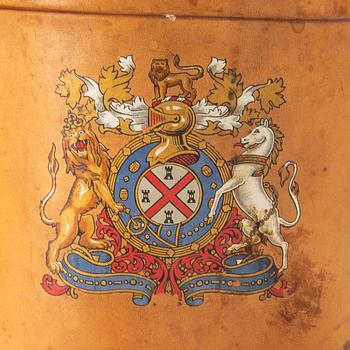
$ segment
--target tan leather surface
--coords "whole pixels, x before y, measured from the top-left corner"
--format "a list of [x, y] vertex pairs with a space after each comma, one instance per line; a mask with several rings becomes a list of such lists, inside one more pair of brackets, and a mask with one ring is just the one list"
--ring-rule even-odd
[[348, 19], [350, 14], [350, 5], [349, 0], [336, 1], [330, 0], [287, 0], [283, 1], [275, 0], [271, 0], [267, 3], [264, 3], [259, 0], [245, 0], [241, 1], [221, 0], [200, 0], [178, 1], [165, 0], [161, 1], [91, 1], [77, 0], [73, 1], [65, 0], [61, 1], [31, 0], [18, 1], [10, 0], [0, 0], [0, 8], [6, 8], [22, 10], [29, 9], [41, 11], [83, 12], [101, 14], [126, 14], [135, 16], [140, 15], [162, 15], [170, 13], [180, 16], [189, 17], [221, 17], [230, 18], [234, 17], [247, 18], [282, 19], [294, 19], [335, 20]]
[[[328, 22], [249, 21], [200, 18], [170, 21], [162, 17], [141, 17], [89, 15], [0, 10], [0, 36], [1, 182], [0, 307], [0, 349], [9, 349], [230, 349], [349, 349], [350, 331], [349, 203], [349, 129], [350, 89], [347, 81], [350, 68], [349, 22]], [[78, 300], [65, 297], [52, 297], [45, 293], [40, 285], [42, 275], [48, 271], [44, 261], [48, 240], [53, 238], [53, 231], [41, 223], [39, 216], [39, 200], [48, 189], [47, 154], [53, 141], [60, 145], [62, 121], [67, 109], [62, 98], [54, 93], [61, 69], [74, 68], [80, 73], [97, 78], [102, 66], [113, 64], [120, 55], [133, 54], [137, 63], [137, 69], [132, 84], [134, 91], [151, 101], [152, 87], [147, 75], [152, 58], [171, 57], [175, 52], [190, 62], [206, 65], [212, 56], [224, 57], [243, 74], [247, 83], [282, 76], [286, 85], [285, 96], [288, 103], [273, 113], [273, 118], [285, 134], [284, 150], [278, 162], [293, 158], [299, 165], [300, 202], [303, 210], [301, 223], [284, 234], [290, 245], [290, 265], [285, 277], [298, 285], [293, 297], [281, 300], [276, 298], [261, 302], [257, 296], [206, 295], [204, 305], [192, 309], [169, 295], [154, 296], [150, 304], [142, 308], [134, 306], [127, 294], [93, 295], [81, 293]], [[299, 2], [278, 11], [273, 2], [258, 11], [256, 1], [244, 2], [236, 8], [225, 0], [215, 12], [241, 16], [296, 17], [303, 8], [303, 16], [335, 18], [348, 17], [349, 9], [345, 2]], [[129, 13], [137, 10], [135, 3], [101, 2], [97, 5], [84, 5], [80, 2], [31, 2], [27, 5], [34, 8], [82, 10]], [[61, 209], [73, 179], [64, 174], [62, 154], [59, 149], [61, 169], [58, 179], [59, 191], [47, 210], [54, 213]], [[155, 2], [145, 2], [138, 4], [146, 13], [165, 13], [180, 11], [174, 2]], [[209, 16], [213, 13], [212, 2], [196, 1], [183, 4], [181, 11]], [[232, 156], [235, 138], [214, 136], [209, 139], [226, 159]], [[102, 139], [113, 153], [129, 140], [125, 135]], [[205, 95], [212, 84], [207, 77], [198, 82], [198, 96]], [[285, 192], [281, 200], [281, 212], [292, 213], [291, 205]], [[277, 166], [270, 174], [277, 184]], [[3, 6], [17, 6], [9, 1], [0, 1]]]

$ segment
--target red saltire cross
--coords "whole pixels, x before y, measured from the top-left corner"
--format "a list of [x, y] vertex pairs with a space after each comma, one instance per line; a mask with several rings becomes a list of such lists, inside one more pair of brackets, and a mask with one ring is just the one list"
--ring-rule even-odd
[[163, 183], [159, 179], [152, 171], [151, 171], [144, 175], [156, 189], [161, 192], [162, 196], [159, 200], [152, 205], [145, 213], [147, 216], [152, 218], [157, 212], [170, 202], [188, 219], [194, 212], [183, 202], [176, 195], [189, 184], [194, 178], [193, 174], [188, 173], [181, 179], [171, 188], [169, 188]]

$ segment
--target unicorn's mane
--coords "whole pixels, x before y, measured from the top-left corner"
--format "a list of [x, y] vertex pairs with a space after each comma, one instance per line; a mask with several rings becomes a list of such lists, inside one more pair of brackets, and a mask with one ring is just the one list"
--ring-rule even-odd
[[273, 148], [270, 154], [267, 158], [266, 163], [265, 165], [257, 175], [261, 175], [265, 177], [268, 173], [272, 166], [277, 164], [277, 159], [279, 154], [283, 149], [283, 140], [284, 134], [281, 132], [279, 127], [275, 124], [273, 124], [271, 119], [267, 122], [269, 122], [269, 128], [273, 131], [274, 137], [274, 141]]

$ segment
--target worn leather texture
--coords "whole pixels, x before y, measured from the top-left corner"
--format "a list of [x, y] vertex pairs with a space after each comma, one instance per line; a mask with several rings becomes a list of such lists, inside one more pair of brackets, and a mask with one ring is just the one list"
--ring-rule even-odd
[[[0, 348], [26, 350], [87, 349], [187, 349], [313, 349], [350, 349], [350, 304], [349, 299], [350, 277], [349, 252], [350, 240], [348, 220], [350, 146], [349, 129], [350, 89], [347, 80], [350, 69], [349, 18], [349, 1], [243, 1], [239, 3], [228, 1], [90, 1], [1, 1], [0, 5], [0, 104], [1, 114], [0, 233]], [[120, 55], [133, 54], [137, 62], [137, 70], [132, 82], [133, 90], [150, 101], [154, 93], [147, 75], [152, 58], [171, 58], [177, 52], [183, 60], [205, 66], [212, 56], [223, 57], [243, 75], [246, 83], [266, 80], [271, 77], [283, 77], [286, 88], [284, 93], [287, 103], [273, 113], [273, 117], [285, 134], [284, 149], [278, 162], [295, 159], [299, 166], [300, 202], [302, 206], [302, 218], [298, 225], [284, 233], [290, 247], [289, 266], [285, 276], [296, 288], [294, 295], [282, 299], [272, 298], [263, 302], [256, 296], [240, 296], [220, 294], [207, 294], [203, 306], [191, 308], [171, 295], [155, 295], [148, 306], [138, 307], [132, 304], [128, 294], [93, 295], [81, 293], [77, 300], [67, 297], [53, 297], [44, 292], [40, 284], [43, 274], [48, 273], [44, 258], [48, 242], [55, 233], [39, 220], [39, 201], [48, 188], [47, 155], [53, 141], [60, 146], [62, 122], [67, 110], [65, 103], [55, 92], [61, 70], [68, 68], [89, 76], [98, 77], [101, 66], [114, 64]], [[50, 212], [58, 211], [63, 205], [73, 179], [64, 173], [62, 154], [60, 149], [58, 155], [61, 167], [58, 177], [59, 189], [49, 207]], [[231, 136], [210, 136], [210, 141], [227, 160], [235, 154], [234, 143], [238, 141]], [[128, 136], [118, 135], [104, 139], [107, 146], [113, 153], [130, 140]], [[199, 96], [204, 96], [213, 84], [207, 76], [196, 83]], [[293, 209], [286, 193], [281, 190], [281, 212], [292, 213]], [[277, 167], [271, 173], [271, 179], [278, 184]], [[166, 18], [166, 14], [176, 14], [176, 20]]]

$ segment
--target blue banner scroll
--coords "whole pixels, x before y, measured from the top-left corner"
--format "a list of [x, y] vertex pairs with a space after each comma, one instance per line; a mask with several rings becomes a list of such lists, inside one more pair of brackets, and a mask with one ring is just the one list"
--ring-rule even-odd
[[92, 250], [88, 251], [78, 246], [77, 248], [70, 251], [65, 255], [62, 261], [63, 270], [59, 275], [67, 285], [82, 291], [93, 293], [102, 293], [125, 292], [133, 293], [132, 299], [134, 304], [141, 306], [147, 305], [150, 301], [156, 286], [155, 282], [145, 277], [130, 273], [116, 273], [112, 272], [111, 265], [114, 260], [113, 254], [106, 250]]
[[259, 256], [246, 261], [248, 254], [239, 254], [230, 256], [224, 259], [223, 263], [225, 270], [219, 274], [212, 273], [193, 277], [186, 280], [179, 285], [180, 288], [184, 294], [185, 302], [190, 306], [199, 306], [204, 302], [204, 293], [218, 293], [241, 294], [252, 294], [261, 292], [271, 287], [277, 282], [278, 272], [273, 260], [270, 256]]

